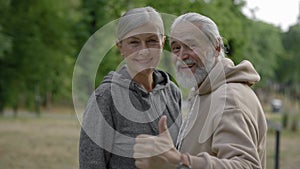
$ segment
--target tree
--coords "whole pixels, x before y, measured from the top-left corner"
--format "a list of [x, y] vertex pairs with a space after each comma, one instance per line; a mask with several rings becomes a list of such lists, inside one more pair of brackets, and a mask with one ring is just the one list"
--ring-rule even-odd
[[275, 71], [279, 64], [279, 59], [283, 56], [284, 52], [283, 46], [281, 40], [281, 32], [280, 28], [273, 26], [273, 25], [258, 21], [254, 21], [250, 20], [248, 23], [246, 31], [245, 36], [244, 36], [247, 42], [244, 49], [243, 55], [244, 56], [236, 60], [246, 59], [251, 61], [261, 76], [261, 81], [259, 84], [262, 86], [267, 86], [269, 81], [274, 81], [275, 77]]
[[2, 16], [0, 19], [0, 63], [0, 114], [4, 113], [3, 112], [4, 107], [6, 103], [5, 97], [7, 96], [7, 90], [5, 89], [6, 81], [6, 73], [5, 68], [4, 70], [6, 64], [5, 61], [7, 57], [11, 51], [12, 45], [12, 39], [4, 30], [3, 26], [6, 21], [8, 7], [9, 5], [9, 1], [7, 0], [2, 0], [4, 1], [0, 1], [0, 15]]
[[282, 33], [282, 41], [284, 48], [286, 52], [280, 60], [280, 66], [277, 70], [277, 79], [282, 82], [291, 89], [291, 91], [295, 96], [299, 97], [300, 95], [300, 69], [298, 65], [300, 62], [299, 54], [300, 52], [299, 46], [300, 40], [300, 25], [296, 23], [296, 25], [290, 27], [288, 31], [284, 33]]
[[70, 32], [73, 22], [71, 15], [70, 6], [74, 5], [74, 0], [64, 1], [54, 1], [48, 0], [34, 1], [10, 0], [7, 6], [5, 23], [3, 25], [3, 29], [12, 39], [12, 49], [10, 54], [4, 59], [3, 66], [5, 83], [3, 88], [7, 91], [6, 97], [1, 99], [9, 106], [18, 107], [20, 101], [24, 101], [29, 107], [33, 107], [37, 103], [44, 101], [46, 105], [50, 103], [53, 95], [64, 93], [64, 90], [70, 90], [70, 81], [64, 78], [71, 75], [72, 57], [75, 51], [72, 45], [74, 40]]

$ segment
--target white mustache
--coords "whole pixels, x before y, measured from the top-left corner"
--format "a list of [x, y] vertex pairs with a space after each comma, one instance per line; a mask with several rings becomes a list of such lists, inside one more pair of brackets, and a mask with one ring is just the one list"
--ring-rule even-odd
[[177, 60], [176, 63], [176, 67], [183, 66], [185, 66], [189, 64], [197, 64], [194, 60], [190, 59], [185, 59], [187, 60]]

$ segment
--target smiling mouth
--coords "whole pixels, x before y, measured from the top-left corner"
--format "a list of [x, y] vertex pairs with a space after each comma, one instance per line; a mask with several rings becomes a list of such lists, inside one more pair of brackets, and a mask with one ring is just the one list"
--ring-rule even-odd
[[178, 66], [182, 69], [190, 69], [197, 64], [193, 63], [189, 63], [191, 64], [184, 64], [180, 66]]
[[195, 65], [196, 67], [196, 62], [192, 61], [194, 60], [189, 59], [188, 60], [182, 61], [178, 61], [176, 64], [178, 69], [183, 69], [181, 70], [188, 69], [192, 69]]
[[135, 59], [135, 61], [142, 64], [146, 64], [151, 62], [152, 60], [152, 58], [148, 59]]

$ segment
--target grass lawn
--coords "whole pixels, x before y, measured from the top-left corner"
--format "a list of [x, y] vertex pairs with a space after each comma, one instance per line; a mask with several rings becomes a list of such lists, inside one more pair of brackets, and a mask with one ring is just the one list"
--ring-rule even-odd
[[[282, 132], [281, 130], [280, 145], [280, 155], [279, 153], [280, 159], [279, 163], [280, 165], [280, 169], [299, 169], [300, 167], [300, 145], [299, 147], [300, 139], [300, 135], [299, 131], [297, 132], [293, 132], [285, 130], [283, 130]], [[275, 148], [275, 132], [270, 130], [268, 133], [267, 148], [267, 163], [268, 169], [274, 169]]]
[[80, 125], [75, 116], [68, 115], [42, 116], [39, 119], [32, 115], [33, 116], [19, 117], [15, 119], [12, 117], [0, 117], [0, 169], [74, 169], [78, 169], [78, 142]]
[[[5, 169], [78, 169], [78, 149], [80, 125], [75, 115], [70, 113], [71, 114], [43, 114], [38, 118], [30, 114], [25, 116], [21, 114], [18, 118], [14, 118], [11, 116], [0, 117], [0, 168]], [[284, 130], [281, 135], [280, 164], [280, 169], [298, 169], [300, 165], [300, 136], [299, 132], [293, 132]], [[268, 169], [274, 169], [275, 132], [270, 130], [268, 134], [267, 149], [267, 161]]]

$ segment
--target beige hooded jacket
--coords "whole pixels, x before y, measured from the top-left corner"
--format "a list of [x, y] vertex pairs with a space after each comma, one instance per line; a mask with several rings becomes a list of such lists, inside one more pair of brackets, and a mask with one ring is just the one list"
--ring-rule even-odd
[[230, 59], [222, 58], [211, 71], [199, 88], [193, 91], [190, 100], [191, 106], [182, 127], [179, 137], [179, 150], [190, 154], [193, 169], [266, 169], [266, 137], [267, 125], [263, 110], [257, 97], [250, 86], [259, 81], [260, 77], [249, 61], [243, 61], [236, 67]]

